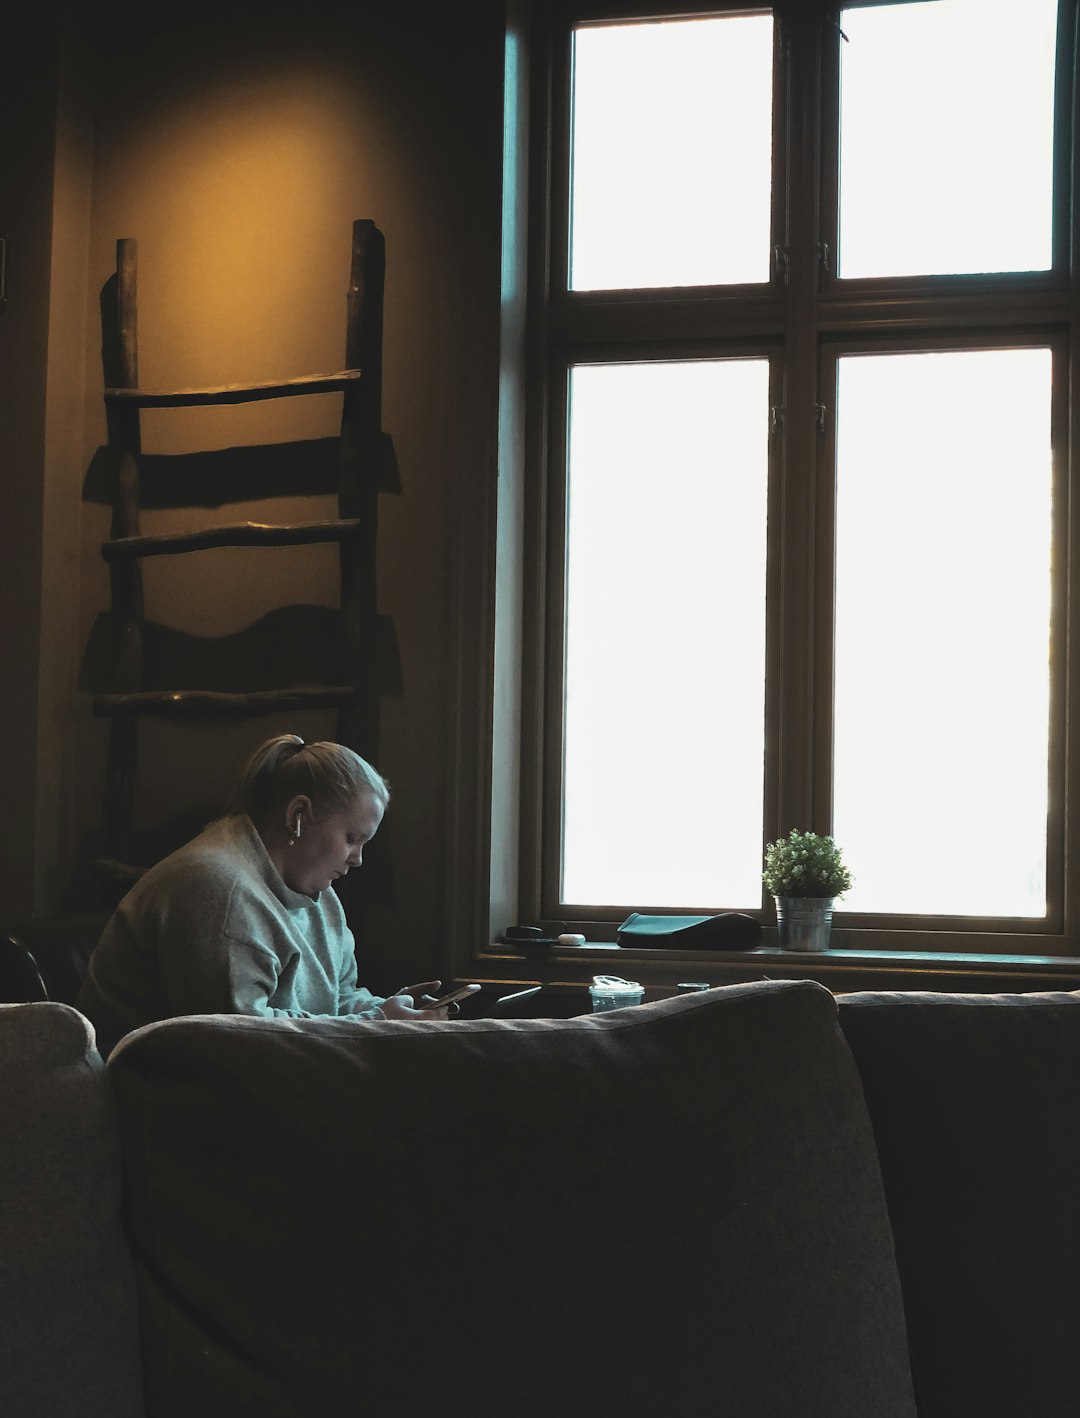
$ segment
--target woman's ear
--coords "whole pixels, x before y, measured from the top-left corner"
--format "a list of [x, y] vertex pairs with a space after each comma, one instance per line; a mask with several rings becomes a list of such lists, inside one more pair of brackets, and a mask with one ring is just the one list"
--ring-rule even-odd
[[287, 804], [285, 810], [285, 827], [291, 839], [298, 839], [301, 834], [304, 821], [311, 816], [311, 800], [305, 795], [295, 795]]

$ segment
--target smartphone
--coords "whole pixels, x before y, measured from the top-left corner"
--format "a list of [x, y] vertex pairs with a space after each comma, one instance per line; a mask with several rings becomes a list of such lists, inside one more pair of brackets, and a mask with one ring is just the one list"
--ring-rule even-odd
[[518, 1006], [540, 993], [542, 985], [534, 984], [516, 989], [512, 992], [493, 997], [490, 992], [482, 996], [471, 996], [471, 1002], [463, 1004], [461, 1010], [461, 1018], [468, 1020], [477, 1020], [487, 1018], [528, 1017], [527, 1011], [519, 1011]]
[[495, 1017], [512, 1012], [516, 1006], [525, 1000], [538, 994], [542, 990], [542, 985], [534, 985], [500, 997], [494, 1000], [487, 1010], [487, 1014]]
[[481, 988], [480, 984], [470, 983], [459, 987], [438, 998], [415, 1006], [426, 1010], [444, 1007], [469, 997], [478, 992]]

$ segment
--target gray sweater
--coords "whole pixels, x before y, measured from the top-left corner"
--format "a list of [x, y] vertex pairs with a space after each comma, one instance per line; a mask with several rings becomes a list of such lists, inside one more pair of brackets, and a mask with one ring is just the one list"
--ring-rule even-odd
[[95, 1026], [100, 1051], [106, 1056], [125, 1033], [151, 1021], [191, 1014], [224, 1013], [293, 1018], [381, 1018], [382, 999], [357, 986], [354, 942], [337, 895], [329, 888], [314, 898], [290, 890], [275, 868], [250, 818], [243, 814], [214, 821], [199, 836], [149, 870], [122, 900], [95, 949], [77, 1005]]

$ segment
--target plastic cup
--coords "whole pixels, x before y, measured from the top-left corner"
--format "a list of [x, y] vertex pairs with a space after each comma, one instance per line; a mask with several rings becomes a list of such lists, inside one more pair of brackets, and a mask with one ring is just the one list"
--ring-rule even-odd
[[640, 983], [609, 976], [595, 976], [589, 988], [592, 1009], [593, 1013], [607, 1011], [640, 1004], [644, 997], [644, 987]]

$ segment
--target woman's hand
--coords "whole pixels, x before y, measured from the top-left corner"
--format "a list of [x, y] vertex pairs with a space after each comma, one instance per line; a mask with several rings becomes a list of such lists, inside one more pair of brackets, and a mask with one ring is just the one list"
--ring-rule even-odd
[[423, 1000], [434, 1000], [434, 994], [441, 986], [441, 980], [431, 980], [404, 987], [384, 1002], [381, 1008], [385, 1018], [416, 1021], [446, 1020], [452, 1013], [457, 1013], [457, 1005], [429, 1008], [419, 1007]]

